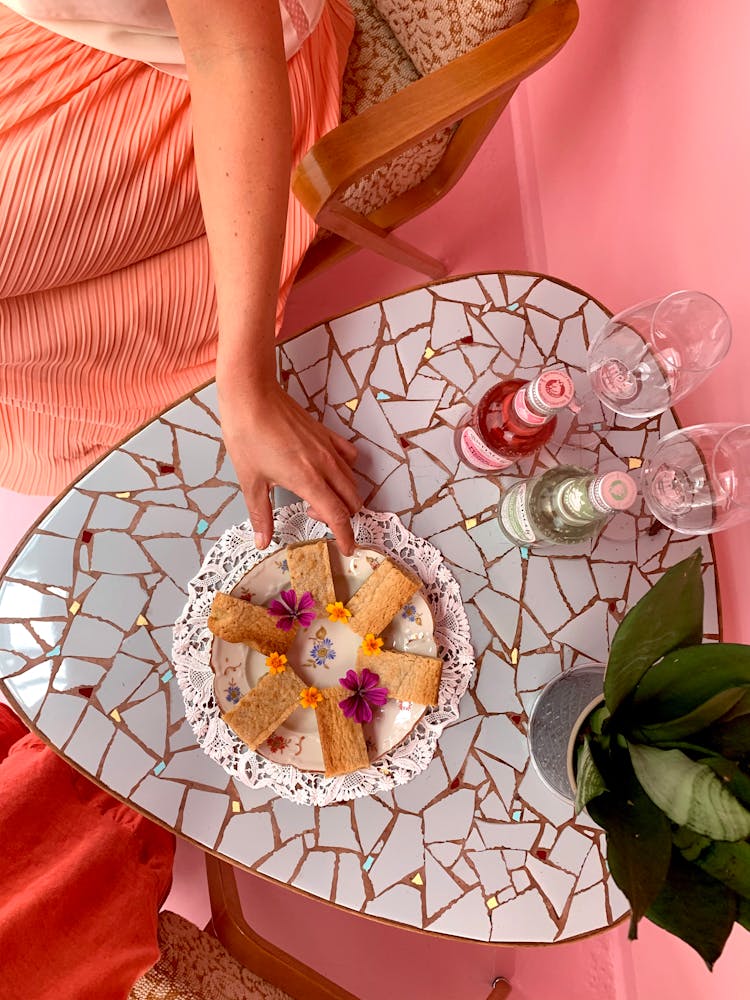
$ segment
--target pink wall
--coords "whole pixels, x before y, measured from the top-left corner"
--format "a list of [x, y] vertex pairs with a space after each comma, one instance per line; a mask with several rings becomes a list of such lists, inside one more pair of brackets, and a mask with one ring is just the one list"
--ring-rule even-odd
[[[725, 0], [720, 6], [691, 0], [663, 0], [657, 3], [580, 0], [581, 23], [555, 68], [564, 60], [565, 71], [535, 75], [512, 106], [518, 143], [522, 191], [534, 196], [535, 211], [526, 218], [532, 266], [579, 284], [614, 310], [677, 288], [696, 287], [712, 294], [723, 303], [733, 321], [734, 341], [729, 356], [704, 385], [705, 393], [690, 397], [677, 407], [683, 423], [750, 420], [746, 373], [750, 365], [750, 302], [747, 273], [749, 221], [750, 130], [746, 122], [747, 43], [750, 38], [750, 9], [745, 0]], [[750, 558], [750, 524], [715, 537], [727, 639], [750, 642], [750, 617], [745, 612], [743, 564]]]
[[[695, 287], [711, 293], [723, 303], [734, 323], [734, 342], [729, 355], [704, 386], [706, 392], [689, 398], [677, 408], [684, 424], [716, 420], [750, 421], [747, 374], [750, 369], [750, 299], [747, 269], [750, 226], [750, 130], [747, 126], [747, 44], [750, 37], [750, 9], [745, 0], [725, 0], [721, 5], [688, 0], [664, 0], [660, 3], [580, 0], [581, 23], [564, 53], [564, 71], [534, 76], [513, 106], [521, 189], [534, 208], [525, 218], [531, 267], [560, 276], [583, 287], [614, 309], [678, 288]], [[750, 960], [747, 933], [736, 930], [712, 977], [694, 953], [645, 922], [638, 943], [623, 946], [622, 959], [638, 1000], [727, 1000], [747, 996]], [[726, 640], [750, 642], [746, 571], [750, 556], [750, 524], [715, 536]]]

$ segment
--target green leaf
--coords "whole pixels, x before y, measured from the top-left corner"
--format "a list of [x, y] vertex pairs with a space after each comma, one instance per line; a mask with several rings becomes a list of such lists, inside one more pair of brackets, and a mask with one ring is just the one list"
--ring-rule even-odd
[[720, 720], [698, 735], [701, 743], [715, 750], [724, 756], [735, 760], [750, 755], [750, 715], [746, 714], [726, 721]]
[[750, 689], [748, 689], [743, 697], [726, 716], [722, 721], [726, 721], [727, 722], [740, 716], [744, 716], [750, 714]]
[[683, 940], [700, 954], [710, 971], [722, 952], [739, 912], [737, 896], [723, 884], [712, 878], [695, 865], [685, 861], [676, 850], [673, 855], [664, 887], [645, 915], [654, 923]]
[[636, 686], [647, 669], [657, 660], [678, 647], [700, 643], [703, 635], [703, 588], [701, 572], [701, 550], [697, 549], [693, 554], [667, 571], [649, 592], [645, 594], [627, 614], [618, 628], [612, 642], [604, 683], [605, 701], [610, 713], [614, 713]]
[[750, 931], [750, 901], [741, 897], [738, 901], [738, 910], [736, 918], [737, 922], [747, 930]]
[[605, 705], [603, 704], [595, 709], [588, 718], [588, 723], [590, 728], [593, 733], [599, 736], [603, 733], [604, 724], [609, 717], [609, 712]]
[[575, 805], [576, 814], [580, 813], [592, 799], [607, 791], [607, 787], [603, 777], [597, 767], [591, 752], [591, 744], [589, 738], [585, 737], [584, 742], [579, 751], [578, 756], [576, 774], [576, 783], [577, 787]]
[[743, 898], [750, 899], [750, 845], [745, 841], [740, 841], [735, 843], [715, 842], [699, 856], [695, 863], [705, 872], [713, 878], [721, 882]]
[[672, 822], [718, 840], [736, 841], [750, 837], [750, 814], [725, 787], [723, 783], [707, 765], [694, 762], [679, 750], [665, 750], [634, 744], [629, 744], [630, 755], [637, 778], [647, 795]]
[[727, 760], [720, 756], [703, 757], [699, 762], [707, 765], [722, 781], [724, 785], [746, 808], [750, 809], [750, 778], [735, 761]]
[[630, 939], [637, 937], [637, 924], [663, 888], [669, 867], [672, 849], [670, 824], [666, 817], [647, 796], [636, 779], [632, 766], [624, 770], [614, 793], [609, 791], [588, 802], [588, 813], [607, 833], [607, 863], [616, 883], [626, 896], [631, 908]]
[[688, 861], [694, 862], [713, 842], [711, 838], [698, 834], [686, 827], [675, 827], [672, 834], [672, 838], [674, 846], [679, 849], [683, 857]]
[[734, 688], [737, 692], [736, 698], [725, 711], [730, 712], [750, 690], [750, 646], [730, 643], [708, 643], [678, 649], [666, 655], [646, 671], [636, 687], [633, 697], [633, 709], [640, 723], [652, 723], [674, 719], [694, 711], [721, 692]]
[[730, 688], [714, 695], [692, 710], [683, 715], [661, 722], [649, 724], [640, 724], [632, 730], [632, 735], [638, 742], [649, 743], [656, 743], [681, 740], [700, 732], [721, 717], [743, 697], [745, 688]]

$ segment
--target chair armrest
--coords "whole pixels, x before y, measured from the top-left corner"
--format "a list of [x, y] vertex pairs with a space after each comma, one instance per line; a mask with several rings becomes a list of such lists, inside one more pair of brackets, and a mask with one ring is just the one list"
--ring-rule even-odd
[[578, 19], [578, 8], [575, 0], [554, 0], [546, 6], [534, 11], [523, 20], [445, 66], [410, 84], [394, 95], [343, 123], [321, 138], [303, 158], [294, 173], [292, 187], [296, 196], [314, 219], [327, 202], [381, 164], [444, 127], [453, 124], [477, 109], [515, 88], [521, 81], [552, 58], [572, 34]]

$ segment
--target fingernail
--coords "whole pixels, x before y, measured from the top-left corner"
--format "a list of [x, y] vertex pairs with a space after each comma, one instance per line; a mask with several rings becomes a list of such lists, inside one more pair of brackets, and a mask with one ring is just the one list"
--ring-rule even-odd
[[255, 544], [257, 549], [266, 549], [267, 545], [265, 538], [260, 532], [254, 532], [254, 538]]

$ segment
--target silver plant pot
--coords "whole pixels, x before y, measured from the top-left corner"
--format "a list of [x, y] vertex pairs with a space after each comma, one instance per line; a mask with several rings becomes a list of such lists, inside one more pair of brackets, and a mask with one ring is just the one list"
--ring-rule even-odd
[[565, 670], [546, 685], [533, 706], [529, 717], [528, 732], [529, 751], [533, 765], [543, 782], [555, 793], [570, 802], [575, 800], [572, 760], [568, 763], [578, 729], [597, 702], [602, 699], [605, 665], [590, 663]]

